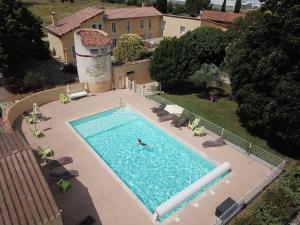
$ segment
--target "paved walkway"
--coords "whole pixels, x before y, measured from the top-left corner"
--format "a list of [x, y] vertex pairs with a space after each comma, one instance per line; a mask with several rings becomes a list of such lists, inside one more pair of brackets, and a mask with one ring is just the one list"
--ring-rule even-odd
[[[208, 135], [204, 137], [194, 137], [191, 131], [186, 128], [181, 130], [170, 126], [170, 122], [159, 123], [156, 116], [150, 109], [155, 103], [130, 93], [126, 90], [118, 90], [111, 92], [96, 94], [64, 105], [57, 102], [52, 102], [41, 107], [41, 111], [48, 119], [38, 124], [38, 128], [44, 129], [45, 137], [38, 139], [33, 138], [28, 125], [23, 122], [21, 126], [25, 136], [34, 149], [39, 145], [51, 147], [55, 152], [55, 158], [62, 156], [72, 156], [75, 162], [57, 170], [70, 169], [79, 170], [80, 176], [71, 180], [72, 188], [66, 193], [59, 192], [54, 184], [48, 181], [57, 203], [62, 212], [63, 221], [65, 225], [75, 225], [88, 215], [92, 215], [98, 222], [94, 224], [113, 225], [152, 225], [151, 214], [130, 190], [120, 180], [96, 154], [91, 151], [89, 146], [69, 127], [68, 121], [80, 118], [118, 105], [120, 97], [125, 104], [134, 108], [166, 132], [177, 137], [199, 153], [204, 155], [214, 162], [221, 163], [227, 161], [231, 164], [232, 172], [203, 194], [167, 219], [163, 224], [182, 225], [211, 225], [216, 219], [214, 215], [216, 207], [228, 197], [232, 197], [236, 201], [257, 184], [270, 172], [268, 168], [254, 161], [228, 145], [204, 149], [200, 144], [205, 140], [213, 138]], [[48, 168], [44, 166], [43, 171], [46, 177], [49, 172]]]

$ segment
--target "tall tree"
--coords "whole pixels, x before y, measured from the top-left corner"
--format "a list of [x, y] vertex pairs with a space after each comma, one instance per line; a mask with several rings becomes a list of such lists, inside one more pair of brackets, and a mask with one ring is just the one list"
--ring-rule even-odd
[[186, 0], [185, 2], [186, 12], [192, 16], [198, 16], [201, 10], [203, 10], [209, 8], [210, 6], [211, 1], [209, 0]]
[[168, 4], [167, 0], [156, 0], [156, 9], [160, 11], [162, 13], [167, 13]]
[[236, 0], [234, 10], [235, 13], [239, 13], [241, 9], [241, 0]]
[[206, 27], [201, 27], [187, 33], [180, 37], [180, 42], [182, 43], [183, 49], [182, 55], [184, 55], [182, 62], [181, 62], [184, 67], [185, 72], [188, 76], [192, 76], [196, 71], [200, 69], [201, 65], [205, 63], [214, 64], [218, 66], [224, 61], [225, 53], [225, 48], [227, 47], [228, 43], [226, 35], [222, 30], [216, 28]]
[[255, 17], [247, 15], [243, 20], [247, 26], [239, 25], [240, 33], [239, 38], [235, 38], [235, 43], [230, 46], [227, 52], [226, 61], [229, 71], [231, 77], [232, 91], [238, 103], [238, 108], [237, 112], [243, 125], [249, 130], [260, 136], [267, 138], [271, 144], [281, 147], [285, 151], [290, 150], [299, 155], [300, 139], [300, 106], [299, 102], [300, 96], [300, 20], [300, 5], [299, 1], [281, 0], [265, 0], [263, 8], [259, 16]]
[[43, 59], [49, 57], [49, 52], [42, 40], [43, 35], [42, 28], [42, 23], [40, 19], [35, 17], [30, 11], [25, 8], [21, 1], [15, 0], [0, 0], [0, 67], [0, 71], [4, 72], [4, 77], [12, 76], [15, 79], [22, 79], [20, 73], [15, 73], [16, 70], [20, 69], [20, 63], [21, 63], [34, 57], [35, 58]]
[[151, 77], [154, 81], [155, 80], [162, 83], [163, 88], [167, 88], [171, 86], [182, 79], [188, 77], [184, 70], [182, 62], [182, 50], [183, 46], [182, 46], [177, 38], [166, 38], [161, 41], [159, 46], [155, 50], [151, 59], [149, 68]]
[[222, 12], [226, 12], [226, 0], [224, 0], [222, 6], [221, 10]]

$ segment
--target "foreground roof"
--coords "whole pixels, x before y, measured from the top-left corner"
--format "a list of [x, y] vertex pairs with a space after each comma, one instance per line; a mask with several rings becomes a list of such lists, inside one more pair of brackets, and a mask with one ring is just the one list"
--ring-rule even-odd
[[104, 32], [99, 30], [89, 29], [84, 29], [77, 31], [77, 33], [81, 38], [81, 41], [84, 46], [93, 47], [103, 47], [111, 44], [112, 40], [112, 39], [108, 37], [108, 34]]
[[138, 8], [121, 8], [109, 9], [105, 9], [105, 14], [108, 20], [109, 19], [119, 19], [132, 18], [147, 17], [162, 16], [162, 12], [161, 14], [156, 8], [152, 7], [140, 7]]
[[200, 19], [209, 21], [213, 21], [221, 23], [233, 23], [234, 20], [239, 17], [244, 17], [245, 15], [246, 14], [238, 13], [228, 12], [212, 11], [208, 10], [204, 10], [200, 16], [199, 17]]
[[45, 27], [46, 30], [59, 36], [60, 36], [76, 28], [80, 27], [81, 24], [89, 19], [102, 13], [104, 10], [99, 8], [93, 7], [89, 7], [84, 9], [83, 9], [62, 19], [57, 21], [57, 23], [55, 26], [52, 24]]
[[0, 218], [0, 225], [19, 225], [23, 224], [38, 225], [49, 224], [54, 219], [60, 215], [59, 211], [55, 203], [54, 199], [44, 178], [32, 151], [22, 136], [18, 133], [6, 133], [0, 135]]

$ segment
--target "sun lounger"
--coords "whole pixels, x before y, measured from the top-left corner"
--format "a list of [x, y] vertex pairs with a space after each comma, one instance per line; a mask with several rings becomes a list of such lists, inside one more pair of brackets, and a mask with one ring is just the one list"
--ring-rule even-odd
[[62, 179], [61, 179], [55, 184], [64, 192], [66, 192], [70, 187], [71, 189], [71, 185], [72, 186], [70, 182]]
[[57, 181], [63, 179], [65, 180], [71, 178], [79, 176], [79, 174], [77, 170], [67, 170], [69, 171], [65, 171], [61, 173], [49, 173], [50, 178], [55, 181]]
[[91, 225], [96, 221], [93, 217], [89, 215], [90, 216], [88, 216], [83, 220], [78, 224], [80, 225]]
[[189, 129], [194, 130], [199, 124], [200, 120], [197, 118], [196, 118], [191, 122], [189, 122], [188, 127]]
[[180, 128], [188, 123], [188, 118], [186, 118], [183, 114], [179, 117], [181, 118], [174, 118], [172, 122], [171, 121], [171, 125], [177, 128]]
[[72, 157], [66, 156], [64, 157], [62, 157], [56, 160], [49, 159], [45, 159], [47, 164], [49, 168], [52, 168], [61, 166], [69, 164], [73, 162], [73, 161]]
[[202, 146], [206, 148], [211, 147], [217, 146], [221, 146], [221, 145], [225, 144], [225, 142], [223, 136], [221, 136], [213, 140], [208, 140], [202, 143]]
[[160, 117], [159, 120], [161, 122], [168, 121], [174, 119], [174, 116], [172, 114], [168, 113], [169, 114], [166, 114]]
[[151, 108], [152, 112], [160, 111], [164, 109], [166, 106], [166, 104], [162, 103], [161, 105], [157, 107], [153, 107]]
[[169, 111], [164, 110], [160, 110], [153, 113], [156, 113], [157, 116], [160, 117], [171, 113], [167, 112]]
[[70, 102], [70, 100], [65, 94], [61, 93], [59, 95], [59, 101], [64, 104], [65, 104], [69, 102]]
[[202, 136], [206, 135], [205, 128], [204, 126], [200, 126], [202, 127], [197, 127], [193, 130], [194, 134], [194, 136]]
[[38, 152], [37, 152], [41, 159], [45, 159], [43, 158], [54, 156], [54, 151], [48, 147], [44, 147], [38, 146], [37, 148]]

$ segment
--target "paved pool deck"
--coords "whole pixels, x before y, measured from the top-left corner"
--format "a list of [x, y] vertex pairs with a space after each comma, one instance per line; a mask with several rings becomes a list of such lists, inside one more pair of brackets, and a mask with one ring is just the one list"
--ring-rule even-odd
[[17, 125], [23, 132], [30, 145], [35, 149], [38, 145], [43, 146], [48, 146], [55, 151], [54, 159], [63, 156], [71, 156], [75, 162], [62, 167], [50, 170], [55, 172], [74, 169], [79, 171], [80, 177], [70, 179], [73, 187], [65, 193], [60, 192], [54, 183], [50, 181], [48, 175], [50, 169], [42, 165], [42, 170], [48, 182], [58, 206], [62, 211], [63, 225], [76, 225], [89, 214], [97, 220], [96, 225], [153, 225], [151, 213], [146, 208], [129, 189], [88, 146], [71, 127], [68, 123], [71, 120], [77, 119], [114, 107], [118, 106], [120, 100], [144, 115], [148, 119], [168, 133], [175, 136], [180, 140], [186, 143], [196, 151], [213, 161], [220, 164], [226, 161], [230, 163], [232, 171], [224, 178], [201, 195], [166, 220], [161, 224], [184, 225], [210, 225], [217, 219], [214, 215], [216, 207], [229, 196], [237, 201], [270, 173], [270, 169], [245, 155], [228, 145], [204, 149], [200, 143], [213, 137], [209, 135], [202, 137], [194, 137], [191, 131], [186, 128], [178, 129], [171, 126], [169, 121], [160, 123], [154, 113], [149, 109], [157, 104], [130, 92], [126, 89], [109, 92], [89, 95], [89, 97], [83, 98], [64, 105], [56, 101], [44, 105], [39, 108], [46, 118], [36, 126], [44, 131], [45, 136], [39, 139], [33, 138], [28, 125], [23, 121]]

